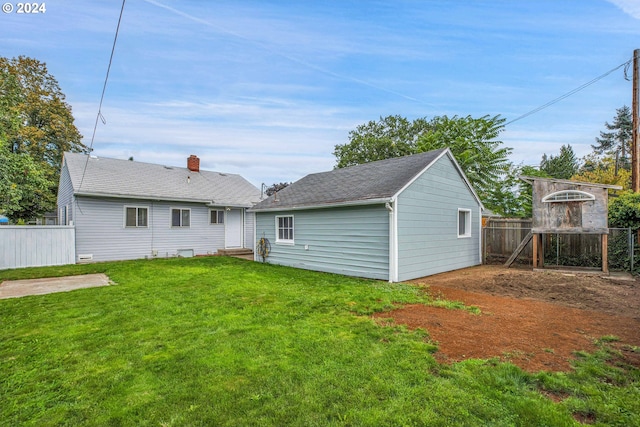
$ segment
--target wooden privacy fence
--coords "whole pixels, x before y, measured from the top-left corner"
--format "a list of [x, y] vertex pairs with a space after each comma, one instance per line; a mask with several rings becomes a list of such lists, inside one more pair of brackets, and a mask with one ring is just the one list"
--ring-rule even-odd
[[[598, 267], [601, 262], [601, 234], [554, 234], [550, 233], [544, 235], [543, 241], [546, 265], [557, 266]], [[488, 264], [504, 264], [531, 230], [531, 219], [503, 219], [489, 219], [483, 230], [483, 263]], [[609, 228], [609, 267], [614, 270], [632, 270], [634, 266], [634, 234], [628, 229]], [[530, 240], [516, 259], [515, 264], [532, 265], [533, 253], [532, 244]]]
[[[518, 246], [531, 230], [532, 222], [530, 219], [489, 219], [483, 229], [483, 262], [486, 264], [503, 263], [508, 259]], [[516, 262], [532, 261], [532, 245], [529, 243], [524, 249]]]
[[72, 264], [76, 263], [75, 242], [75, 230], [73, 226], [0, 226], [0, 269], [6, 269], [28, 267]]

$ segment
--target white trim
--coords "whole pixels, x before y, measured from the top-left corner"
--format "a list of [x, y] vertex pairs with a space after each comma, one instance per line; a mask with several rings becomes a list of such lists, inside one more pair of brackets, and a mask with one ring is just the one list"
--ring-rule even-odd
[[[292, 215], [278, 215], [274, 216], [275, 222], [275, 243], [285, 245], [295, 245], [295, 221], [293, 213]], [[279, 239], [279, 218], [291, 218], [292, 223], [291, 224], [291, 230], [293, 235], [293, 239]]]
[[385, 204], [385, 206], [389, 212], [389, 264], [388, 266], [389, 282], [393, 283], [398, 281], [398, 256], [397, 217], [396, 202], [389, 202]]
[[[457, 219], [456, 223], [457, 227], [456, 233], [458, 238], [472, 238], [472, 210], [465, 208], [457, 208]], [[469, 215], [465, 217], [465, 234], [460, 234], [460, 212], [464, 212]]]
[[[123, 205], [123, 228], [130, 229], [145, 228], [149, 228], [150, 216], [150, 211], [149, 206], [139, 205]], [[127, 208], [136, 209], [136, 226], [127, 226]], [[138, 223], [138, 209], [147, 209], [147, 224], [144, 226], [137, 225]]]
[[283, 207], [277, 207], [261, 209], [256, 209], [250, 208], [247, 212], [274, 212], [283, 211], [281, 212], [296, 210], [329, 209], [338, 207], [361, 206], [375, 204], [383, 204], [389, 202], [393, 202], [394, 198], [384, 197], [386, 198], [381, 198], [362, 200], [358, 200], [334, 203], [330, 203], [322, 205], [306, 205]]
[[483, 238], [484, 232], [483, 234], [482, 219], [482, 208], [479, 208], [478, 211], [479, 215], [478, 216], [478, 221], [479, 231], [478, 235], [479, 235], [478, 239], [479, 245], [479, 256], [478, 263], [482, 265], [483, 259]]
[[[591, 201], [595, 200], [595, 195], [584, 191], [568, 189], [566, 190], [562, 190], [556, 191], [547, 195], [542, 198], [541, 203], [563, 203], [570, 202], [587, 201]], [[554, 197], [563, 194], [579, 194], [582, 198], [571, 199], [567, 198], [568, 199], [550, 200]]]

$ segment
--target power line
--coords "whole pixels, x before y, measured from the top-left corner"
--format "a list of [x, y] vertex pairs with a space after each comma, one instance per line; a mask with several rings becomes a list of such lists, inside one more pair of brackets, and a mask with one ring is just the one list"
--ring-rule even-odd
[[89, 147], [88, 154], [83, 171], [82, 177], [80, 183], [81, 188], [85, 174], [90, 154], [93, 148], [94, 141], [97, 129], [98, 122], [100, 119], [103, 123], [107, 123], [101, 111], [106, 89], [114, 54], [120, 26], [126, 1], [127, 0], [123, 0], [120, 12], [110, 56], [107, 71], [104, 82], [101, 96], [98, 111], [96, 118], [90, 143]]
[[632, 60], [629, 60], [619, 65], [603, 74], [580, 86], [551, 101], [532, 110], [504, 124], [506, 126], [517, 121], [527, 117], [540, 111], [560, 101], [569, 97], [602, 79], [617, 70], [623, 67], [628, 67]]

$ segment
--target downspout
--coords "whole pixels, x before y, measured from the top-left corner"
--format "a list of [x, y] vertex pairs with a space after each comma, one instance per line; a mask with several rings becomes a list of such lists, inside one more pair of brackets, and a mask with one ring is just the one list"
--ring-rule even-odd
[[482, 221], [482, 207], [479, 207], [478, 211], [479, 213], [479, 244], [479, 265], [483, 265], [483, 239], [484, 233]]
[[257, 216], [256, 212], [252, 212], [253, 218], [253, 242], [252, 246], [254, 257], [254, 261], [258, 261], [257, 246]]
[[385, 203], [385, 207], [389, 212], [389, 278], [388, 282], [392, 283], [397, 281], [397, 261], [396, 238], [395, 216], [394, 212], [393, 201]]

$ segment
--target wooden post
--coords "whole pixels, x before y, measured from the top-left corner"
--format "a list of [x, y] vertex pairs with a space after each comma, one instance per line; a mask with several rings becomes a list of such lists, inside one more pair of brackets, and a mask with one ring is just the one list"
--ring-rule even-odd
[[608, 263], [608, 236], [607, 234], [603, 234], [601, 235], [602, 259], [602, 270], [605, 274], [609, 274]]
[[543, 245], [542, 234], [538, 233], [534, 233], [532, 237], [533, 249], [533, 267], [534, 269], [543, 267]]

